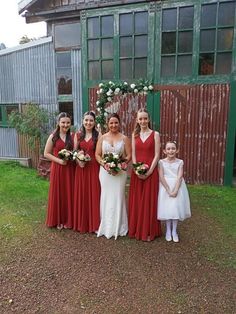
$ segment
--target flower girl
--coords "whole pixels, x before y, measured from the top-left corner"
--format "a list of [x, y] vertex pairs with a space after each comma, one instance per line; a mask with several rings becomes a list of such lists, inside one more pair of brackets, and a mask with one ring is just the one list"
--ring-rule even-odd
[[159, 171], [160, 185], [158, 201], [158, 214], [157, 216], [158, 220], [164, 220], [166, 223], [166, 240], [169, 241], [179, 242], [179, 236], [178, 238], [177, 228], [178, 220], [183, 220], [191, 216], [189, 196], [187, 188], [185, 182], [183, 178], [183, 160], [176, 158], [178, 151], [177, 143], [174, 141], [168, 141], [165, 146], [164, 152], [167, 158], [159, 160]]

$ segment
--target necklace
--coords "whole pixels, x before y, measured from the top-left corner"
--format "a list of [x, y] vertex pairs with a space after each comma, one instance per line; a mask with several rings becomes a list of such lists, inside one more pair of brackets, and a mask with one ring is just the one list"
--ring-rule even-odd
[[151, 131], [149, 128], [148, 130], [144, 131], [140, 131], [140, 137], [143, 141], [144, 140], [150, 135]]

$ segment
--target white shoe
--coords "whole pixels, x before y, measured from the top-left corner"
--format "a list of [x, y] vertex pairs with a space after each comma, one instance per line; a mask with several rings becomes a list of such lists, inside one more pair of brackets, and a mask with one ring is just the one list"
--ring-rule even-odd
[[172, 237], [170, 233], [166, 233], [166, 234], [165, 238], [167, 242], [168, 240], [168, 242], [172, 241]]
[[173, 236], [173, 242], [177, 242], [175, 243], [179, 242], [179, 239], [178, 234], [171, 235]]

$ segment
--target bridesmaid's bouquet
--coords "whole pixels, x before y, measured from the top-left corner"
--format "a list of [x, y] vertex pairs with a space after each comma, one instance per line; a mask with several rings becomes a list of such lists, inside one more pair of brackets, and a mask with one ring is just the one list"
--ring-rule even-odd
[[77, 160], [81, 162], [85, 162], [83, 163], [90, 161], [91, 161], [91, 159], [90, 155], [86, 153], [82, 150], [78, 151], [74, 151], [73, 154], [73, 160]]
[[134, 172], [138, 175], [142, 175], [146, 174], [149, 168], [149, 166], [148, 165], [143, 163], [144, 162], [136, 162], [138, 163], [133, 163]]
[[72, 151], [65, 149], [63, 149], [58, 152], [58, 157], [63, 160], [73, 160], [73, 152], [70, 152]]
[[119, 154], [116, 154], [111, 152], [109, 153], [104, 153], [102, 161], [104, 169], [110, 174], [116, 174], [120, 172], [122, 170], [126, 171], [127, 169], [127, 163], [123, 160]]

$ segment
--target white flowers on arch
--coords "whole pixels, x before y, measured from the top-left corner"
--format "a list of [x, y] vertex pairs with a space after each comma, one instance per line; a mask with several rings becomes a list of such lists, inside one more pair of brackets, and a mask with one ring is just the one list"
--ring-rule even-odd
[[136, 82], [130, 84], [126, 81], [117, 83], [111, 81], [102, 83], [99, 84], [99, 89], [97, 90], [98, 100], [96, 101], [96, 105], [97, 115], [96, 120], [98, 127], [104, 130], [106, 123], [106, 118], [111, 111], [106, 107], [107, 103], [113, 103], [113, 96], [121, 96], [125, 97], [129, 94], [138, 95], [146, 95], [150, 92], [154, 91], [153, 85], [147, 80], [140, 79]]

